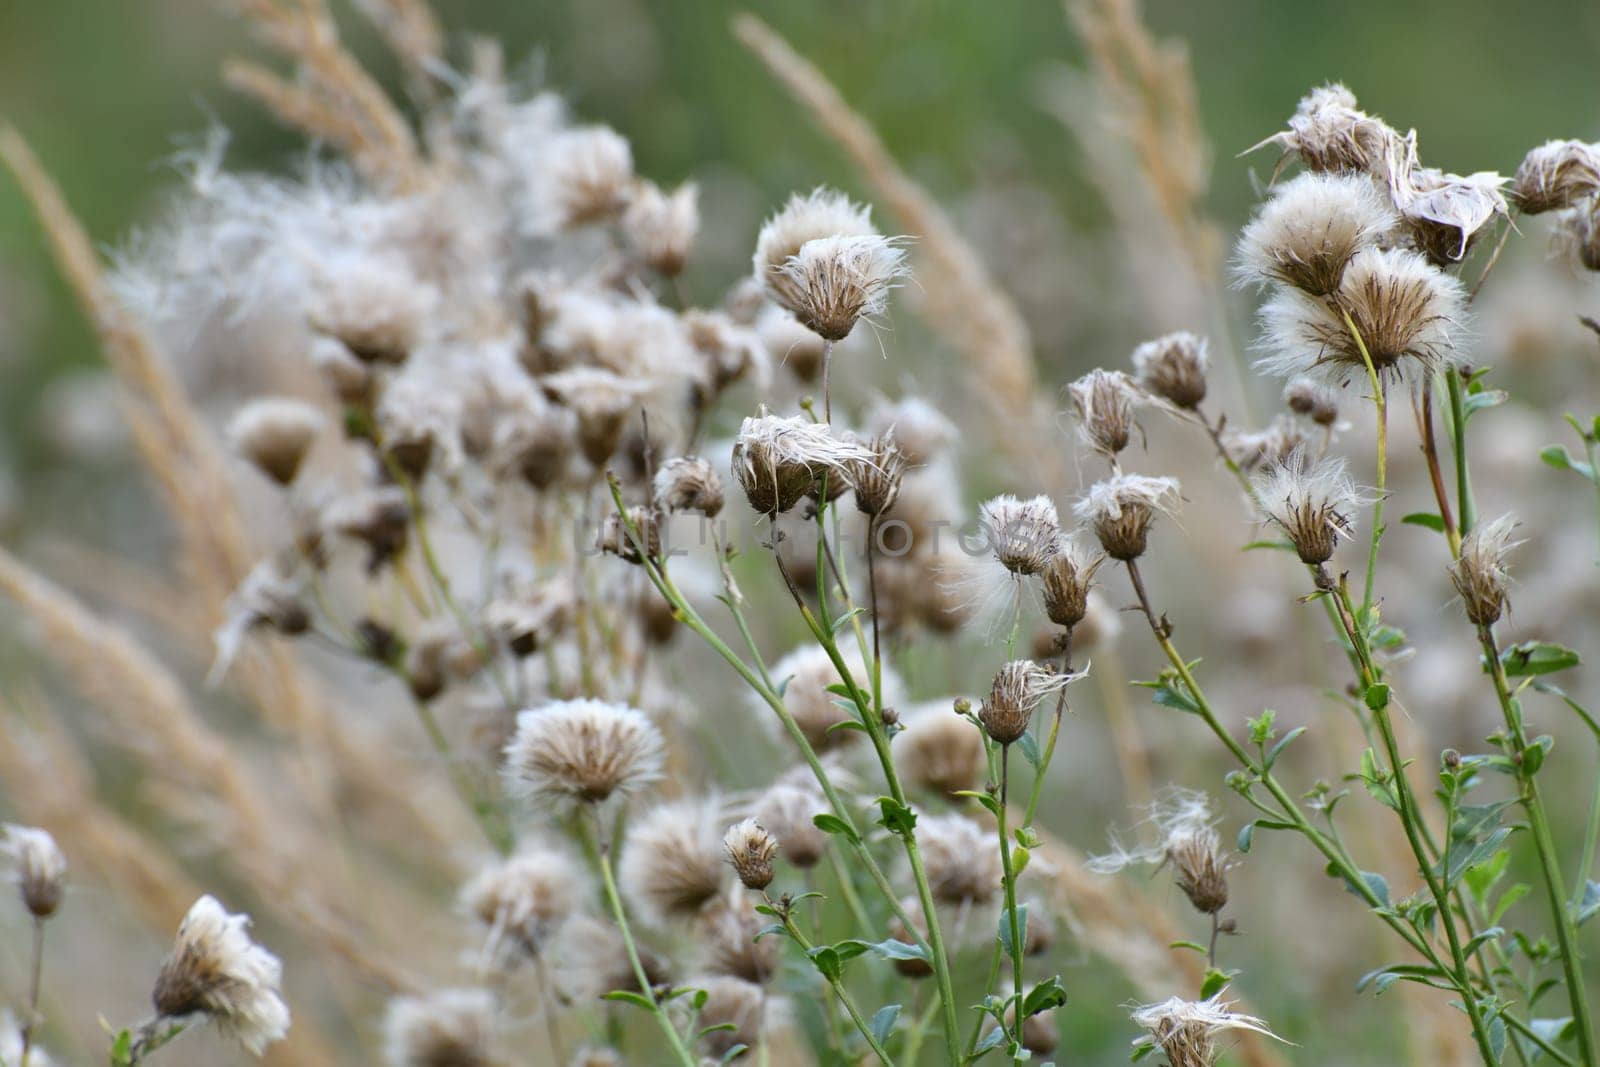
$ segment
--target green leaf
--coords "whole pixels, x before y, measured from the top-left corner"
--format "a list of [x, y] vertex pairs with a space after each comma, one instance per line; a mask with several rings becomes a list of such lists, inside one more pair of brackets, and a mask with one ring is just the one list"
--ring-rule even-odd
[[718, 1062], [725, 1067], [733, 1062], [741, 1056], [748, 1050], [748, 1046], [743, 1043], [736, 1043], [727, 1050], [722, 1056]]
[[859, 843], [860, 839], [858, 834], [846, 823], [836, 815], [829, 813], [820, 813], [813, 816], [813, 825], [827, 834], [842, 836], [853, 843]]
[[1268, 750], [1264, 758], [1264, 769], [1270, 771], [1278, 758], [1287, 747], [1307, 730], [1307, 726], [1294, 728]]
[[644, 1010], [654, 1012], [657, 1008], [648, 998], [639, 993], [626, 990], [612, 990], [602, 995], [602, 999], [631, 1004]]
[[1539, 454], [1541, 461], [1556, 469], [1571, 470], [1592, 481], [1595, 477], [1593, 468], [1585, 462], [1572, 457], [1562, 445], [1551, 445], [1542, 449]]
[[1507, 889], [1500, 897], [1489, 916], [1490, 921], [1497, 923], [1512, 906], [1532, 891], [1532, 885], [1525, 883], [1516, 883]]
[[1488, 1037], [1492, 1051], [1497, 1061], [1503, 1058], [1508, 1038], [1508, 1031], [1503, 1018], [1498, 1014], [1490, 1021]]
[[837, 982], [842, 975], [845, 960], [841, 958], [839, 952], [832, 946], [815, 946], [806, 953], [820, 974], [831, 982]]
[[1168, 681], [1168, 676], [1164, 675], [1161, 681], [1154, 686], [1153, 700], [1156, 704], [1177, 709], [1195, 715], [1200, 715], [1200, 709], [1197, 703], [1186, 693], [1177, 688], [1173, 683], [1177, 678], [1172, 675], [1172, 681]]
[[916, 814], [910, 808], [891, 797], [881, 796], [877, 798], [882, 814], [880, 823], [891, 833], [901, 837], [907, 837], [913, 833], [916, 822]]
[[989, 1032], [974, 1050], [974, 1059], [979, 1058], [988, 1052], [1000, 1046], [1006, 1038], [1005, 1028], [997, 1026]]
[[1381, 711], [1387, 707], [1390, 699], [1390, 687], [1383, 683], [1375, 683], [1367, 688], [1364, 695], [1364, 701], [1367, 707], [1374, 711]]
[[1472, 955], [1479, 947], [1504, 935], [1505, 931], [1502, 927], [1494, 926], [1482, 931], [1473, 936], [1463, 947], [1463, 953], [1468, 956]]
[[1401, 520], [1403, 524], [1407, 524], [1424, 527], [1439, 533], [1443, 533], [1445, 529], [1444, 521], [1439, 514], [1424, 512], [1416, 512], [1404, 516]]
[[1030, 766], [1035, 772], [1039, 771], [1041, 757], [1037, 741], [1033, 734], [1024, 732], [1018, 741], [1018, 746], [1021, 750], [1024, 757]]
[[1022, 1008], [1022, 1017], [1026, 1019], [1045, 1011], [1052, 1010], [1065, 1004], [1067, 995], [1058, 976], [1053, 976], [1037, 984], [1024, 998]]
[[[1008, 909], [1002, 908], [998, 922], [998, 932], [999, 940], [1003, 950], [1008, 957], [1016, 955], [1016, 950], [1011, 939], [1010, 916]], [[1019, 904], [1016, 909], [1018, 928], [1023, 946], [1027, 941], [1027, 931], [1028, 909], [1026, 904]]]
[[1271, 540], [1257, 540], [1246, 543], [1240, 551], [1267, 550], [1278, 550], [1292, 552], [1298, 551], [1293, 544], [1285, 541]]
[[1193, 951], [1201, 955], [1206, 955], [1210, 952], [1206, 946], [1194, 941], [1184, 940], [1178, 940], [1170, 943], [1168, 947], [1172, 949], [1185, 949]]
[[1576, 651], [1554, 643], [1528, 641], [1506, 648], [1501, 655], [1502, 666], [1509, 677], [1521, 677], [1542, 675], [1570, 668], [1580, 663], [1580, 655]]
[[[1390, 907], [1389, 887], [1386, 879], [1381, 875], [1373, 872], [1361, 871], [1360, 876], [1365, 885], [1378, 901], [1381, 907]], [[1365, 899], [1367, 895], [1347, 879], [1347, 885], [1352, 893]]]
[[1218, 993], [1227, 986], [1236, 972], [1225, 972], [1212, 968], [1208, 968], [1203, 980], [1200, 993], [1200, 1000], [1206, 1000]]
[[832, 947], [842, 950], [849, 945], [851, 957], [867, 952], [871, 953], [877, 958], [891, 960], [915, 960], [927, 963], [931, 961], [926, 951], [919, 945], [892, 939], [874, 943], [856, 940], [842, 941]]
[[881, 1045], [886, 1043], [901, 1012], [901, 1004], [889, 1004], [875, 1012], [869, 1022], [868, 1028], [875, 1040]]
[[862, 607], [857, 607], [833, 620], [832, 625], [832, 635], [836, 637], [840, 631], [850, 624], [851, 620], [860, 615], [865, 614], [866, 609]]
[[1397, 794], [1389, 783], [1387, 773], [1379, 771], [1374, 751], [1369, 747], [1362, 753], [1361, 762], [1360, 777], [1369, 794], [1380, 803], [1399, 813], [1401, 808]]
[[1254, 831], [1257, 827], [1272, 830], [1292, 830], [1297, 829], [1296, 825], [1290, 822], [1265, 818], [1259, 818], [1241, 827], [1237, 840], [1238, 849], [1242, 853], [1247, 853], [1253, 844]]
[[1577, 924], [1581, 924], [1600, 913], [1600, 882], [1591, 880], [1586, 882], [1583, 895], [1578, 903], [1574, 918]]
[[1000, 805], [997, 798], [986, 792], [971, 790], [959, 790], [952, 794], [954, 796], [974, 798], [992, 814], [998, 817], [1000, 813]]
[[1418, 964], [1395, 964], [1368, 972], [1359, 979], [1356, 986], [1358, 993], [1370, 988], [1377, 994], [1381, 994], [1396, 982], [1404, 980], [1446, 989], [1454, 989], [1442, 971], [1430, 965]]

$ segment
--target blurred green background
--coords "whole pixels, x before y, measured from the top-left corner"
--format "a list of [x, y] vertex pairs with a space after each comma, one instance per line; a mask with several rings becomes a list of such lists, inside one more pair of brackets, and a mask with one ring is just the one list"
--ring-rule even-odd
[[[1145, 17], [1158, 36], [1188, 41], [1215, 160], [1211, 207], [1225, 224], [1238, 222], [1252, 197], [1250, 173], [1265, 157], [1239, 162], [1234, 154], [1277, 128], [1307, 86], [1330, 78], [1347, 81], [1368, 108], [1402, 128], [1419, 127], [1426, 160], [1455, 170], [1513, 169], [1524, 148], [1551, 136], [1600, 136], [1600, 102], [1593, 74], [1600, 47], [1600, 4], [1557, 0], [1513, 7], [1493, 0], [1316, 4], [1263, 0], [1163, 1], [1148, 4]], [[829, 180], [856, 187], [847, 166], [728, 33], [729, 0], [439, 0], [436, 6], [451, 34], [492, 34], [534, 82], [560, 88], [583, 115], [613, 124], [633, 141], [641, 170], [662, 180], [736, 174], [761, 195], [706, 206], [708, 229], [733, 236], [706, 249], [698, 277], [706, 299], [739, 270], [756, 217], [786, 192]], [[0, 5], [0, 115], [28, 136], [98, 240], [114, 245], [150, 216], [173, 175], [162, 163], [182, 137], [217, 119], [232, 131], [234, 166], [280, 168], [291, 163], [297, 141], [220, 83], [219, 63], [227, 55], [258, 53], [243, 27], [216, 0], [14, 0]], [[1001, 175], [1046, 189], [1074, 225], [1093, 226], [1101, 209], [1081, 175], [1073, 141], [1039, 103], [1038, 81], [1054, 64], [1079, 62], [1080, 49], [1060, 6], [1046, 1], [815, 2], [753, 5], [830, 75], [914, 172], [947, 199]], [[0, 183], [0, 463], [32, 481], [54, 462], [34, 413], [49, 378], [98, 359], [87, 330], [45, 260], [36, 230], [13, 187]], [[375, 66], [393, 72], [358, 17], [344, 22]], [[1098, 357], [1045, 350], [1040, 358], [1075, 366]]]

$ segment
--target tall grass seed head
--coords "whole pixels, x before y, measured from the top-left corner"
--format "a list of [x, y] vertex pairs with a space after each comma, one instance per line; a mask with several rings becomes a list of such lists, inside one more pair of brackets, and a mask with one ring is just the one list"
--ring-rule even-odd
[[1149, 531], [1157, 514], [1175, 514], [1180, 498], [1179, 482], [1169, 477], [1152, 477], [1123, 474], [1095, 483], [1084, 497], [1077, 502], [1074, 511], [1079, 520], [1088, 524], [1108, 556], [1119, 561], [1137, 560], [1147, 549]]
[[1140, 396], [1131, 379], [1124, 372], [1096, 369], [1069, 384], [1067, 389], [1079, 427], [1079, 433], [1084, 442], [1107, 456], [1115, 456], [1127, 447], [1137, 426], [1134, 417], [1134, 405]]
[[384, 1047], [386, 1067], [491, 1067], [494, 1063], [494, 1041], [497, 1004], [492, 992], [482, 989], [449, 989], [417, 996], [396, 997], [390, 1002], [384, 1025]]
[[773, 861], [780, 848], [778, 840], [754, 818], [747, 818], [727, 829], [723, 839], [724, 852], [740, 881], [746, 888], [760, 891], [770, 885], [775, 875]]
[[10, 824], [3, 826], [4, 837], [0, 842], [0, 855], [4, 856], [24, 907], [36, 919], [47, 919], [57, 912], [65, 895], [67, 868], [66, 858], [51, 834], [42, 829]]
[[1132, 353], [1132, 362], [1137, 383], [1144, 391], [1165, 401], [1182, 410], [1196, 410], [1206, 397], [1209, 362], [1208, 344], [1205, 339], [1187, 331], [1179, 331], [1140, 344]]
[[1255, 284], [1282, 283], [1319, 298], [1337, 291], [1351, 258], [1364, 249], [1377, 247], [1400, 223], [1394, 209], [1372, 180], [1364, 175], [1346, 173], [1324, 174], [1307, 172], [1277, 187], [1239, 236], [1237, 275], [1241, 281]]
[[267, 1045], [285, 1037], [290, 1023], [290, 1013], [280, 994], [282, 971], [278, 958], [249, 938], [249, 916], [229, 914], [216, 899], [208, 895], [197, 899], [180, 925], [173, 950], [161, 966], [151, 997], [160, 1018], [175, 1021], [204, 1016], [255, 1055], [260, 1055]]
[[1518, 523], [1514, 515], [1506, 514], [1497, 519], [1477, 526], [1463, 539], [1459, 557], [1449, 566], [1449, 574], [1461, 599], [1467, 617], [1473, 624], [1481, 627], [1492, 626], [1501, 616], [1508, 605], [1509, 575], [1506, 562], [1509, 552], [1522, 542], [1511, 540]]
[[1511, 181], [1508, 193], [1510, 199], [1524, 214], [1533, 215], [1569, 208], [1581, 201], [1600, 193], [1600, 145], [1573, 140], [1552, 140], [1530, 150], [1523, 159]]
[[643, 712], [625, 705], [590, 699], [576, 699], [554, 702], [518, 713], [516, 732], [506, 747], [504, 773], [509, 792], [514, 796], [563, 807], [579, 804], [599, 804], [613, 797], [627, 797], [646, 789], [661, 778], [665, 746], [659, 730]]
[[[1379, 375], [1414, 382], [1457, 359], [1455, 340], [1465, 321], [1465, 289], [1458, 280], [1438, 269], [1419, 253], [1399, 249], [1367, 249], [1353, 256], [1333, 300], [1348, 312]], [[1328, 302], [1296, 291], [1281, 290], [1260, 309], [1266, 355], [1256, 364], [1268, 373], [1289, 377], [1312, 376], [1336, 386], [1365, 375], [1365, 360], [1341, 313]]]
[[327, 423], [322, 414], [312, 405], [291, 398], [263, 397], [252, 401], [240, 409], [229, 422], [227, 436], [234, 449], [276, 484], [285, 487], [294, 481], [313, 443]]

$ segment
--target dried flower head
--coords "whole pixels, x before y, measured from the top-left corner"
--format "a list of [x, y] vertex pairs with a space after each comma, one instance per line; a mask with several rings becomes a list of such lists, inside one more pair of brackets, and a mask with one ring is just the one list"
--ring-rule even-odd
[[1524, 158], [1511, 181], [1508, 195], [1521, 211], [1530, 215], [1568, 208], [1600, 192], [1600, 146], [1575, 140], [1552, 140], [1530, 150]]
[[848, 479], [854, 490], [857, 509], [862, 513], [875, 518], [883, 515], [896, 503], [907, 468], [905, 453], [899, 448], [892, 429], [883, 434], [871, 437], [864, 443], [872, 459], [856, 461], [850, 464]]
[[892, 432], [910, 467], [921, 468], [935, 461], [957, 440], [959, 433], [957, 426], [931, 403], [920, 397], [908, 396], [894, 402], [880, 401], [869, 410], [864, 423], [867, 432], [882, 435]]
[[505, 775], [509, 791], [516, 796], [555, 804], [600, 803], [614, 796], [628, 797], [661, 778], [664, 745], [660, 732], [644, 713], [632, 707], [591, 699], [557, 701], [518, 713], [515, 735], [505, 748]]
[[1287, 129], [1271, 136], [1254, 147], [1275, 144], [1284, 152], [1296, 155], [1308, 169], [1319, 172], [1348, 170], [1379, 173], [1391, 143], [1400, 136], [1384, 122], [1360, 110], [1355, 95], [1342, 84], [1331, 84], [1314, 89], [1300, 101], [1295, 114], [1288, 119]]
[[779, 849], [779, 841], [754, 818], [746, 818], [728, 829], [723, 839], [724, 851], [744, 887], [755, 890], [764, 890], [774, 879], [773, 860]]
[[1121, 561], [1135, 560], [1143, 554], [1147, 546], [1149, 530], [1158, 513], [1174, 514], [1180, 497], [1179, 483], [1174, 478], [1118, 475], [1092, 485], [1088, 493], [1075, 504], [1075, 515], [1090, 526], [1108, 556]]
[[992, 498], [980, 507], [979, 524], [991, 552], [1007, 571], [1019, 576], [1041, 575], [1060, 550], [1061, 531], [1056, 506], [1047, 496], [1039, 495], [1025, 501], [1007, 494]]
[[831, 497], [837, 489], [849, 487], [850, 470], [855, 464], [872, 461], [872, 455], [864, 445], [835, 435], [830, 426], [795, 417], [786, 418], [764, 414], [744, 419], [733, 449], [732, 469], [754, 510], [768, 517], [787, 512], [810, 493], [820, 479], [826, 479]]
[[628, 141], [604, 125], [565, 129], [552, 137], [545, 147], [545, 170], [541, 176], [548, 203], [546, 208], [558, 226], [569, 228], [608, 221], [618, 217], [628, 204], [634, 185], [633, 159]]
[[1063, 537], [1058, 542], [1058, 551], [1042, 574], [1045, 610], [1054, 625], [1069, 629], [1081, 622], [1086, 614], [1089, 594], [1094, 576], [1106, 557], [1088, 551], [1077, 538]]
[[[1379, 375], [1413, 381], [1455, 359], [1453, 335], [1465, 317], [1465, 298], [1462, 283], [1430, 264], [1425, 257], [1411, 251], [1367, 249], [1351, 259], [1334, 299], [1349, 315]], [[1257, 363], [1266, 372], [1286, 376], [1315, 376], [1335, 386], [1365, 373], [1362, 350], [1340, 312], [1327, 302], [1296, 291], [1282, 290], [1260, 309], [1267, 355]]]
[[648, 384], [605, 369], [585, 366], [577, 367], [544, 377], [539, 383], [548, 397], [570, 408], [577, 417], [577, 439], [584, 456], [597, 467], [606, 463], [616, 451], [629, 415], [638, 409], [641, 397], [649, 388]]
[[1280, 282], [1320, 298], [1337, 290], [1352, 256], [1365, 249], [1374, 247], [1397, 226], [1398, 219], [1388, 200], [1365, 175], [1307, 173], [1279, 186], [1239, 237], [1237, 277], [1248, 283]]
[[1083, 652], [1091, 652], [1098, 648], [1114, 646], [1122, 631], [1121, 613], [1107, 601], [1098, 590], [1090, 590], [1085, 618], [1074, 627], [1072, 637], [1073, 649]]
[[1331, 559], [1340, 537], [1349, 537], [1353, 529], [1352, 515], [1370, 498], [1358, 491], [1347, 475], [1343, 457], [1331, 456], [1314, 461], [1302, 451], [1297, 451], [1287, 462], [1273, 466], [1257, 482], [1257, 495], [1271, 520], [1281, 527], [1295, 548], [1302, 562], [1312, 566], [1319, 566]]
[[1186, 331], [1178, 331], [1141, 344], [1132, 352], [1132, 361], [1138, 385], [1147, 392], [1183, 410], [1196, 410], [1207, 395], [1207, 375], [1209, 364], [1208, 344], [1205, 339]]
[[1308, 418], [1315, 424], [1324, 428], [1333, 426], [1337, 423], [1339, 411], [1337, 394], [1324, 384], [1311, 378], [1303, 377], [1291, 380], [1285, 387], [1284, 400], [1287, 407], [1295, 414]]
[[1089, 859], [1088, 868], [1097, 873], [1114, 873], [1132, 865], [1149, 863], [1172, 866], [1177, 885], [1199, 912], [1214, 915], [1225, 907], [1229, 894], [1226, 875], [1231, 865], [1230, 856], [1223, 851], [1208, 797], [1203, 793], [1185, 790], [1171, 790], [1151, 804], [1147, 822], [1155, 830], [1155, 841], [1142, 847], [1127, 848], [1114, 838], [1112, 852]]
[[451, 989], [420, 996], [397, 997], [391, 1000], [385, 1022], [385, 1056], [387, 1067], [488, 1067], [495, 1062], [493, 1050], [496, 1012], [495, 997], [486, 989]]
[[840, 341], [850, 334], [858, 321], [881, 314], [887, 306], [889, 293], [908, 272], [904, 249], [893, 239], [875, 235], [830, 236], [808, 241], [786, 262], [776, 279], [767, 285], [774, 298], [808, 328], [827, 341]]
[[1510, 550], [1522, 542], [1510, 540], [1518, 523], [1514, 515], [1508, 513], [1493, 521], [1476, 526], [1462, 541], [1459, 557], [1449, 566], [1449, 574], [1461, 598], [1469, 621], [1480, 627], [1491, 626], [1499, 619], [1508, 604], [1509, 576], [1506, 565], [1506, 558]]
[[793, 312], [794, 305], [781, 294], [787, 287], [786, 267], [810, 241], [833, 237], [878, 236], [867, 206], [854, 204], [843, 193], [819, 187], [807, 195], [793, 194], [781, 209], [765, 222], [760, 229], [753, 258], [753, 277], [777, 302]]
[[652, 182], [640, 181], [634, 188], [630, 202], [622, 218], [622, 230], [630, 244], [646, 265], [665, 276], [674, 277], [683, 271], [699, 229], [698, 189], [694, 182], [684, 183], [669, 195]]
[[1232, 1031], [1249, 1031], [1277, 1039], [1261, 1019], [1231, 1012], [1232, 1003], [1222, 1000], [1224, 990], [1203, 1001], [1188, 1001], [1175, 996], [1164, 1002], [1140, 1007], [1131, 1014], [1132, 1022], [1149, 1032], [1134, 1042], [1135, 1048], [1151, 1047], [1162, 1051], [1171, 1067], [1215, 1067], [1220, 1055], [1215, 1043], [1218, 1037]]
[[923, 850], [923, 857], [930, 888], [936, 902], [958, 906], [985, 903], [995, 898], [1002, 888], [1003, 870], [997, 842], [992, 832], [960, 814], [922, 816], [917, 822], [917, 839]]
[[762, 986], [744, 979], [725, 975], [705, 975], [686, 979], [685, 986], [703, 990], [706, 996], [698, 1017], [702, 1035], [700, 1040], [714, 1060], [723, 1057], [740, 1044], [753, 1049], [761, 1044], [766, 1028], [764, 1017], [769, 1007], [766, 993]]
[[627, 508], [625, 513], [613, 511], [608, 513], [599, 535], [598, 546], [602, 552], [616, 556], [629, 563], [642, 564], [647, 558], [653, 560], [663, 558], [663, 518], [654, 506], [636, 505]]
[[276, 632], [290, 637], [305, 633], [311, 625], [311, 618], [301, 599], [302, 583], [291, 563], [278, 556], [269, 556], [254, 567], [226, 602], [226, 617], [214, 634], [215, 658], [209, 677], [214, 683], [223, 677], [242, 648], [247, 634], [260, 627], [269, 627]]
[[228, 435], [232, 448], [280, 486], [286, 486], [294, 481], [312, 444], [325, 425], [325, 420], [319, 411], [311, 405], [291, 398], [269, 397], [254, 400], [239, 410], [229, 422]]
[[1309, 440], [1302, 424], [1291, 416], [1279, 415], [1262, 431], [1225, 430], [1222, 436], [1222, 441], [1229, 457], [1245, 472], [1268, 471], [1287, 462], [1296, 452], [1307, 448]]
[[461, 907], [486, 930], [485, 956], [501, 965], [540, 956], [566, 919], [577, 911], [583, 899], [584, 880], [576, 864], [566, 853], [545, 846], [526, 847], [511, 857], [491, 863], [470, 880], [461, 891]]
[[755, 806], [755, 816], [780, 842], [780, 853], [784, 860], [803, 870], [811, 868], [821, 859], [829, 841], [828, 835], [814, 825], [814, 816], [830, 810], [824, 798], [813, 785], [781, 780], [762, 794]]
[[1139, 395], [1131, 379], [1124, 372], [1096, 369], [1069, 384], [1067, 388], [1079, 425], [1079, 433], [1085, 443], [1108, 456], [1114, 456], [1127, 447], [1136, 428], [1133, 412], [1134, 405]]
[[67, 861], [52, 835], [42, 829], [7, 824], [3, 827], [4, 837], [0, 845], [0, 853], [6, 860], [24, 906], [37, 920], [53, 916], [60, 906], [65, 893]]
[[260, 1055], [267, 1045], [284, 1037], [290, 1023], [289, 1011], [280, 994], [281, 964], [273, 954], [253, 942], [248, 934], [249, 916], [229, 914], [215, 898], [207, 895], [196, 900], [179, 927], [174, 948], [161, 967], [151, 996], [159, 1017], [175, 1021], [203, 1015], [254, 1054]]
[[1027, 731], [1035, 709], [1042, 700], [1063, 690], [1066, 685], [1082, 675], [1055, 672], [1051, 667], [1029, 660], [1017, 660], [1006, 663], [995, 676], [989, 696], [980, 707], [979, 718], [991, 739], [1000, 745], [1008, 745], [1018, 740]]
[[979, 789], [988, 770], [981, 733], [965, 718], [952, 712], [949, 701], [933, 701], [905, 716], [903, 729], [893, 740], [893, 755], [905, 778], [914, 785], [937, 795], [951, 796], [960, 791]]
[[624, 843], [619, 864], [619, 882], [628, 901], [647, 922], [660, 927], [672, 920], [695, 918], [706, 904], [719, 896], [727, 882], [721, 827], [720, 803], [714, 798], [691, 798], [657, 806], [635, 821]]
[[1400, 211], [1403, 224], [1413, 246], [1436, 265], [1445, 266], [1460, 262], [1491, 220], [1509, 215], [1508, 205], [1501, 189], [1507, 179], [1495, 172], [1481, 172], [1466, 176], [1451, 174], [1435, 168], [1412, 166], [1391, 171], [1391, 198]]
[[347, 351], [365, 364], [404, 364], [421, 340], [424, 324], [432, 306], [431, 292], [408, 273], [370, 257], [362, 257], [355, 265], [332, 274], [319, 289], [318, 302], [310, 312], [311, 327], [343, 344]]
[[367, 572], [374, 574], [399, 554], [407, 544], [411, 515], [406, 493], [398, 485], [366, 490], [337, 499], [323, 512], [322, 525], [327, 532], [362, 541], [368, 549]]
[[665, 462], [656, 473], [653, 490], [656, 506], [669, 512], [696, 512], [707, 518], [715, 518], [720, 512], [725, 501], [722, 480], [708, 460], [698, 457], [676, 457]]
[[1561, 212], [1557, 219], [1554, 244], [1587, 270], [1600, 272], [1600, 197], [1594, 197], [1581, 202], [1571, 209]]
[[713, 974], [726, 975], [765, 985], [776, 975], [781, 961], [782, 938], [760, 935], [772, 920], [755, 910], [754, 898], [743, 894], [720, 898], [705, 909], [696, 924], [696, 939], [700, 946], [704, 970]]

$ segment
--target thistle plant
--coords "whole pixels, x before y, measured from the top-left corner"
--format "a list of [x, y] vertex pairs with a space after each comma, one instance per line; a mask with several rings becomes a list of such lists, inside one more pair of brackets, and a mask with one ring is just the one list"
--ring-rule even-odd
[[[1424, 166], [1417, 133], [1396, 131], [1337, 84], [1312, 90], [1267, 145], [1283, 153], [1236, 246], [1234, 278], [1258, 305], [1253, 367], [1227, 336], [1221, 288], [1215, 318], [1141, 342], [1125, 362], [1040, 380], [1019, 314], [963, 238], [814, 68], [750, 16], [735, 30], [857, 162], [878, 203], [827, 186], [778, 198], [727, 272], [702, 247], [714, 185], [647, 178], [626, 137], [508, 79], [490, 43], [456, 58], [422, 0], [358, 4], [398, 61], [406, 96], [392, 98], [346, 47], [323, 0], [237, 4], [289, 71], [240, 63], [229, 78], [329, 153], [290, 178], [230, 172], [220, 133], [186, 156], [170, 210], [106, 268], [17, 133], [0, 144], [99, 331], [127, 403], [133, 442], [172, 518], [173, 576], [141, 605], [172, 630], [158, 643], [2, 552], [0, 585], [108, 728], [78, 731], [4, 693], [6, 800], [46, 829], [8, 825], [2, 846], [28, 948], [15, 1014], [0, 1017], [0, 1063], [42, 1066], [67, 984], [68, 854], [174, 941], [148, 968], [151, 1009], [94, 1050], [113, 1066], [161, 1061], [208, 1028], [245, 1053], [319, 1064], [345, 1052], [396, 1066], [771, 1062], [779, 1052], [826, 1064], [1015, 1063], [1092, 1058], [1099, 1030], [1172, 1067], [1291, 1059], [1293, 994], [1270, 968], [1324, 954], [1366, 970], [1349, 998], [1411, 985], [1481, 1062], [1600, 1067], [1583, 935], [1600, 908], [1593, 872], [1600, 808], [1592, 767], [1544, 729], [1559, 715], [1600, 741], [1596, 716], [1555, 682], [1580, 653], [1508, 629], [1539, 602], [1516, 587], [1538, 545], [1533, 520], [1480, 519], [1469, 452], [1518, 375], [1478, 364], [1474, 327], [1517, 216], [1550, 215], [1557, 247], [1600, 270], [1600, 148], [1568, 139], [1534, 147], [1509, 179]], [[1140, 110], [1149, 97], [1184, 104], [1186, 87], [1119, 82], [1158, 52], [1134, 18], [1102, 21], [1077, 11], [1105, 99], [1122, 114], [1186, 262], [1213, 270], [1182, 118]], [[1461, 682], [1460, 655], [1479, 665], [1494, 733], [1435, 752], [1437, 678]], [[1421, 681], [1404, 665], [1425, 655], [1419, 572], [1454, 595], [1437, 643], [1454, 665]], [[891, 388], [947, 348], [970, 361], [973, 397]], [[1584, 451], [1540, 454], [1600, 498], [1600, 422], [1569, 418]], [[1141, 814], [1101, 855], [1073, 816], [1123, 801]], [[1254, 613], [1266, 617], [1231, 671], [1200, 660]], [[914, 363], [885, 327], [900, 316], [932, 325], [928, 361]], [[1579, 863], [1564, 854], [1569, 776], [1586, 784]], [[217, 366], [235, 379], [224, 398], [196, 395], [176, 368]], [[1330, 710], [1299, 722], [1254, 702], [1269, 688]], [[1370, 923], [1380, 941], [1319, 932], [1311, 912]], [[1096, 777], [1102, 710], [1123, 793]], [[179, 667], [150, 650], [201, 636]], [[1090, 1009], [1111, 992], [1128, 1004], [1091, 1028]], [[1398, 445], [1411, 410], [1421, 465]], [[1233, 526], [1207, 517], [1237, 495]]]

